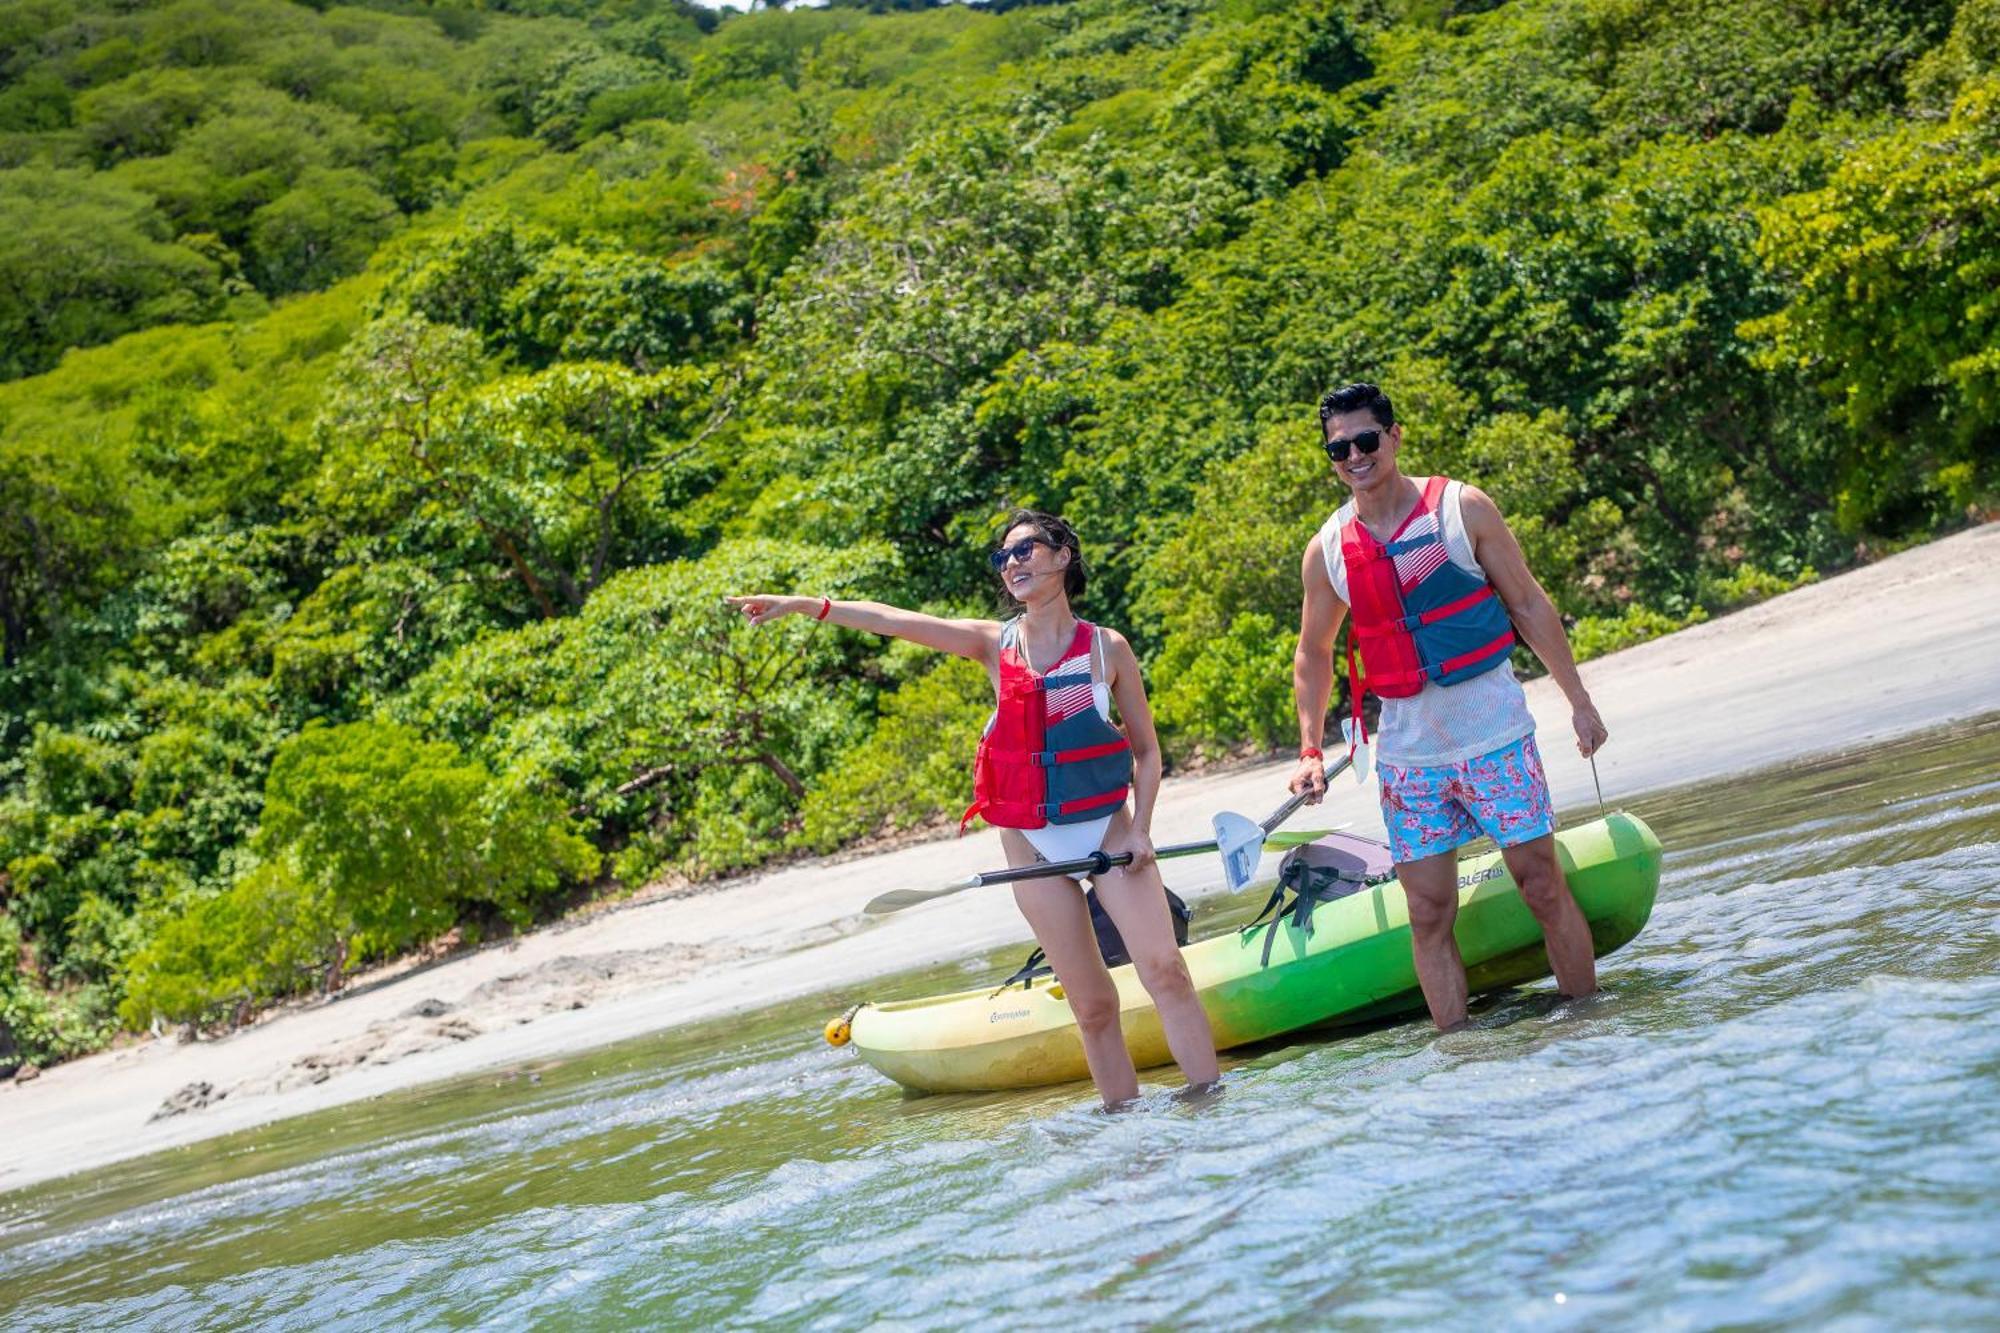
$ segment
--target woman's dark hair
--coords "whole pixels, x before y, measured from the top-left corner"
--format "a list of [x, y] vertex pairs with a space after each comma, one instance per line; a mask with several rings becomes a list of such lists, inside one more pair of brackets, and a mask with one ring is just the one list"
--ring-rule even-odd
[[1002, 536], [1020, 526], [1032, 526], [1051, 547], [1069, 551], [1071, 559], [1064, 572], [1064, 584], [1067, 595], [1073, 599], [1081, 595], [1087, 584], [1087, 575], [1079, 539], [1073, 527], [1059, 516], [1024, 508], [1016, 508], [1009, 515], [1001, 531]]
[[1319, 406], [1319, 419], [1323, 428], [1332, 416], [1365, 409], [1369, 411], [1378, 425], [1385, 430], [1395, 426], [1394, 410], [1388, 395], [1376, 386], [1365, 382], [1358, 382], [1328, 391], [1321, 400]]

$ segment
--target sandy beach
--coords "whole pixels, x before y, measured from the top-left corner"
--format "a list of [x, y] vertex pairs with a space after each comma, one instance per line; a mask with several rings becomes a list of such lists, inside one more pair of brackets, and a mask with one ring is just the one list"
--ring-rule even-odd
[[[996, 835], [989, 831], [850, 859], [800, 864], [688, 893], [607, 910], [465, 955], [360, 983], [340, 998], [283, 1009], [224, 1039], [187, 1043], [163, 1037], [76, 1061], [0, 1087], [0, 1192], [275, 1120], [470, 1072], [552, 1058], [736, 1010], [831, 990], [866, 999], [872, 978], [1001, 946], [1028, 934], [1004, 889], [969, 893], [875, 921], [859, 908], [882, 889], [942, 882], [1002, 862]], [[1598, 764], [1607, 801], [1887, 739], [2000, 708], [2000, 524], [1988, 524], [1581, 668], [1613, 735]], [[1259, 816], [1283, 799], [1288, 762], [1168, 781], [1153, 830], [1161, 843], [1206, 836], [1210, 815], [1225, 808]], [[1562, 696], [1544, 679], [1528, 686], [1559, 806], [1577, 815], [1594, 805], [1590, 767], [1575, 755]], [[1340, 779], [1323, 810], [1293, 821], [1380, 832], [1373, 789]], [[1209, 858], [1171, 863], [1168, 881], [1190, 897], [1220, 889], [1220, 870]]]

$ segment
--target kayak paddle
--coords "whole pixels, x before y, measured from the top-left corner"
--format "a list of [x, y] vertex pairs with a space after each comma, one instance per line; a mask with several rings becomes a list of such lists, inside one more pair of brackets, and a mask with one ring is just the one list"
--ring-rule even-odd
[[[1303, 793], [1292, 797], [1261, 824], [1227, 811], [1215, 817], [1216, 839], [1157, 847], [1155, 857], [1163, 859], [1216, 850], [1222, 853], [1226, 880], [1233, 891], [1249, 881], [1266, 845], [1293, 846], [1317, 840], [1331, 830], [1308, 830], [1276, 834], [1276, 828], [1306, 800]], [[864, 915], [879, 916], [894, 913], [910, 906], [974, 888], [1035, 878], [1082, 873], [1100, 874], [1131, 861], [1131, 853], [1108, 854], [1100, 850], [1087, 857], [1052, 863], [1044, 862], [979, 873], [935, 888], [890, 890], [874, 898], [863, 907]]]
[[[1213, 844], [1221, 854], [1226, 885], [1231, 892], [1239, 891], [1253, 880], [1264, 848], [1275, 829], [1307, 799], [1305, 791], [1296, 794], [1261, 824], [1254, 824], [1242, 815], [1227, 811], [1215, 815], [1211, 823], [1216, 835]], [[1326, 776], [1330, 779], [1347, 766], [1350, 760], [1344, 756]], [[1325, 830], [1304, 841], [1312, 841], [1332, 830]]]

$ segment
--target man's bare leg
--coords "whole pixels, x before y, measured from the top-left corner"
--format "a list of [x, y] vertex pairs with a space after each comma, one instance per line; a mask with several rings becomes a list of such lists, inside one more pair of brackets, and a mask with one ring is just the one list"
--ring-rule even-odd
[[1586, 920], [1569, 889], [1560, 866], [1553, 833], [1503, 850], [1502, 855], [1523, 899], [1543, 929], [1548, 957], [1560, 991], [1576, 999], [1597, 991], [1592, 935]]
[[1399, 865], [1395, 869], [1407, 897], [1416, 972], [1435, 1026], [1446, 1031], [1465, 1023], [1467, 1008], [1467, 983], [1463, 962], [1453, 934], [1458, 906], [1458, 860], [1456, 849]]

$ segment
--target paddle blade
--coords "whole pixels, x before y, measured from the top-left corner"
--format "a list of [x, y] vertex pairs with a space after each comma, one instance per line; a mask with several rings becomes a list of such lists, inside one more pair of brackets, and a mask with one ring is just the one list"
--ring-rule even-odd
[[862, 909], [865, 916], [880, 916], [890, 914], [929, 900], [934, 896], [939, 896], [928, 890], [901, 889], [885, 892], [870, 900]]
[[1257, 823], [1237, 813], [1225, 811], [1216, 815], [1212, 823], [1227, 885], [1231, 891], [1240, 890], [1253, 881], [1259, 863], [1266, 835]]
[[1342, 719], [1341, 728], [1353, 756], [1351, 770], [1358, 785], [1366, 782], [1370, 774], [1372, 745], [1358, 739], [1353, 718]]
[[887, 891], [870, 900], [862, 909], [864, 915], [873, 917], [887, 915], [921, 903], [981, 886], [982, 880], [978, 875], [945, 885], [929, 888], [907, 888]]

